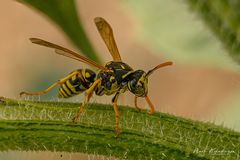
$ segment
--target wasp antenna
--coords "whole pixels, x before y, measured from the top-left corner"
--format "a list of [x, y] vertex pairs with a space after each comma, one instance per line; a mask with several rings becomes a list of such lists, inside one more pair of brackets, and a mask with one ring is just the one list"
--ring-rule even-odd
[[30, 38], [28, 39], [32, 42], [39, 40], [38, 38]]
[[94, 20], [94, 22], [98, 23], [99, 22], [105, 20], [101, 17], [95, 17]]
[[43, 41], [45, 41], [39, 38], [29, 38], [29, 40], [33, 43], [39, 44], [38, 43]]
[[168, 61], [163, 63], [162, 63], [158, 65], [152, 69], [148, 71], [146, 75], [147, 77], [151, 75], [154, 71], [160, 68], [171, 65], [174, 63], [172, 61]]

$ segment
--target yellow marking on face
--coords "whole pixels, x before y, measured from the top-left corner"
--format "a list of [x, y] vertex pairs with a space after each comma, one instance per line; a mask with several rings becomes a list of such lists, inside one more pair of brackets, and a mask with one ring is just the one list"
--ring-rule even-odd
[[[137, 84], [138, 86], [142, 86], [142, 83], [144, 83], [145, 85], [146, 81], [146, 78], [142, 75], [140, 79], [138, 80]], [[141, 83], [139, 82], [143, 82]]]
[[64, 92], [65, 91], [61, 88], [59, 89], [62, 94], [64, 97], [68, 97], [68, 95]]
[[78, 93], [75, 89], [73, 85], [72, 87], [72, 83], [71, 85], [70, 81], [67, 81], [66, 83], [69, 89], [74, 93]]
[[139, 80], [137, 83], [137, 86], [142, 86], [142, 85]]
[[65, 84], [62, 84], [62, 87], [67, 94], [70, 95], [71, 95], [71, 91], [69, 91], [69, 90]]

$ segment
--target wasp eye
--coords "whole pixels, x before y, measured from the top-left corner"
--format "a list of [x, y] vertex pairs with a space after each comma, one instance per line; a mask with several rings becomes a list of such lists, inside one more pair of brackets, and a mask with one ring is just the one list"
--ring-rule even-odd
[[135, 79], [131, 80], [128, 84], [128, 87], [131, 92], [137, 96], [141, 97], [146, 95], [147, 93], [147, 80], [144, 81], [140, 80]]

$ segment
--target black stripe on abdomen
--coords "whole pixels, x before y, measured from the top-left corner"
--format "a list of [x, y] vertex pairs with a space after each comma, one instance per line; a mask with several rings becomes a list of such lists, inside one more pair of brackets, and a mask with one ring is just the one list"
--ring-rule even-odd
[[66, 98], [71, 97], [78, 94], [83, 92], [89, 88], [89, 84], [83, 81], [80, 77], [74, 76], [73, 77], [62, 84], [59, 89], [58, 94], [59, 92], [59, 97], [62, 98]]

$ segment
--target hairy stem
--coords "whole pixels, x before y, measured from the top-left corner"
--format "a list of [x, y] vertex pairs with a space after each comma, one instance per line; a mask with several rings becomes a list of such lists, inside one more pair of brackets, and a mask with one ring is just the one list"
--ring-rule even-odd
[[139, 113], [129, 107], [119, 106], [120, 120], [120, 127], [121, 131], [120, 136], [116, 138], [114, 132], [114, 112], [111, 105], [95, 104], [88, 105], [82, 114], [77, 124], [71, 123], [71, 119], [77, 111], [80, 104], [76, 103], [50, 102], [18, 101], [7, 99], [2, 99], [0, 106], [0, 151], [11, 150], [30, 151], [54, 151], [77, 152], [88, 153], [116, 157], [126, 159], [220, 159], [235, 159], [239, 158], [240, 144], [240, 133], [235, 132], [213, 124], [194, 121], [178, 117], [163, 113], [155, 113], [150, 117], [145, 110]]

